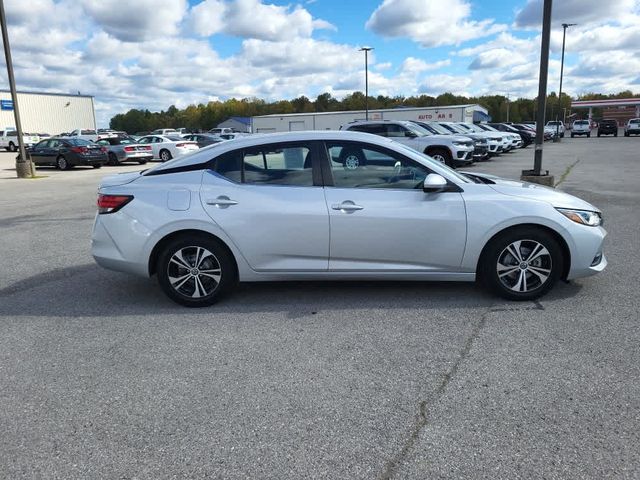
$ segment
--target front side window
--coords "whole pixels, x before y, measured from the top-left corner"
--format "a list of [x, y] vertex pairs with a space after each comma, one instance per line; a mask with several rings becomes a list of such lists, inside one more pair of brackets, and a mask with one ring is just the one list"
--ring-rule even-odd
[[215, 159], [215, 172], [235, 182], [248, 184], [265, 185], [314, 186], [310, 146], [303, 144], [277, 144], [249, 148], [225, 153]]
[[373, 145], [342, 142], [329, 142], [326, 147], [330, 157], [331, 168], [335, 187], [346, 188], [357, 188], [418, 189], [422, 187], [425, 178], [431, 171], [426, 167], [395, 152]]

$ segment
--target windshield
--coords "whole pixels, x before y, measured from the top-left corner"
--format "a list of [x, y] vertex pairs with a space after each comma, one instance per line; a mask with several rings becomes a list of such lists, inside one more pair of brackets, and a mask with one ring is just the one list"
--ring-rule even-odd
[[464, 134], [469, 132], [467, 130], [462, 128], [455, 124], [448, 123], [446, 123], [441, 124], [437, 124], [439, 125], [443, 128], [444, 128], [450, 131], [450, 133], [455, 133], [460, 134], [460, 133]]
[[590, 123], [586, 120], [580, 120], [575, 122], [576, 125], [587, 125]]
[[412, 122], [408, 122], [403, 124], [407, 129], [414, 133], [418, 136], [429, 136], [433, 134], [427, 129], [420, 125], [416, 124]]
[[557, 121], [551, 121], [547, 122], [547, 125], [555, 126], [557, 125], [561, 125], [561, 122]]
[[477, 125], [481, 128], [482, 128], [487, 131], [497, 132], [500, 131], [491, 126], [486, 124], [480, 124], [482, 125]]
[[433, 133], [436, 134], [450, 135], [452, 132], [448, 130], [442, 126], [436, 123], [431, 122], [429, 123], [421, 123], [419, 124]]

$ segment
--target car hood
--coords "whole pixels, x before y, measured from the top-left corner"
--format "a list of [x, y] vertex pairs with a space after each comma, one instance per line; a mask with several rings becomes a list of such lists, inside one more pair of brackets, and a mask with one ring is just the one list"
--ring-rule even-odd
[[107, 176], [103, 178], [100, 184], [100, 188], [104, 187], [108, 187], [124, 185], [130, 183], [136, 179], [139, 178], [143, 171], [138, 171], [134, 172], [128, 172], [117, 174]]
[[557, 208], [567, 208], [594, 211], [601, 211], [591, 204], [579, 198], [559, 190], [552, 188], [532, 183], [510, 180], [495, 176], [486, 174], [480, 174], [473, 172], [472, 175], [488, 179], [494, 183], [487, 185], [500, 194], [537, 200], [546, 202]]
[[449, 135], [439, 134], [435, 134], [430, 136], [432, 138], [439, 139], [445, 141], [470, 143], [469, 142], [471, 139], [468, 137], [460, 135]]

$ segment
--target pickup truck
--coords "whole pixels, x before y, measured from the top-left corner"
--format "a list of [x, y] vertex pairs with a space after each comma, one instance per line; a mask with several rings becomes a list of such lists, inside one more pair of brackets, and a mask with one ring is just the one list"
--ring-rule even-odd
[[[0, 131], [0, 148], [3, 148], [11, 152], [15, 152], [19, 149], [18, 135], [16, 130], [12, 128], [7, 129]], [[26, 147], [31, 147], [40, 141], [39, 136], [32, 134], [23, 132], [23, 141]]]

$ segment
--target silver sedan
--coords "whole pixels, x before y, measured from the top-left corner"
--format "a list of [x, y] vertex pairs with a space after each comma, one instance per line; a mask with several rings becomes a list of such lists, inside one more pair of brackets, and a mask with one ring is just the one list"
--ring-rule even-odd
[[[146, 277], [156, 275], [165, 294], [180, 304], [195, 307], [213, 304], [240, 281], [308, 280], [412, 280], [473, 281], [477, 279], [499, 295], [512, 300], [532, 300], [548, 292], [559, 279], [573, 279], [598, 273], [607, 267], [602, 245], [605, 237], [600, 210], [585, 201], [553, 189], [484, 175], [459, 173], [426, 156], [389, 139], [357, 132], [318, 131], [257, 135], [215, 145], [144, 171], [106, 177], [101, 183], [92, 241], [92, 255], [101, 266]], [[358, 162], [344, 161], [354, 156]]]

